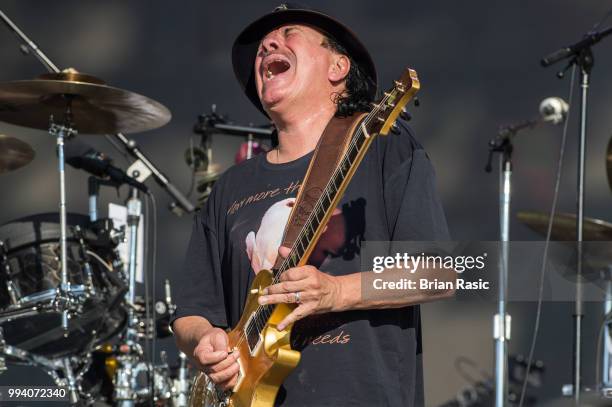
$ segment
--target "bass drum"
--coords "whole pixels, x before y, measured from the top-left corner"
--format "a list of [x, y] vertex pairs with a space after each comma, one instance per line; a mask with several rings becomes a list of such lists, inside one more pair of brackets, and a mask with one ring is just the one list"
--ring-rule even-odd
[[32, 353], [52, 358], [87, 353], [122, 330], [127, 320], [127, 314], [123, 304], [124, 295], [127, 289], [119, 275], [118, 259], [113, 247], [91, 230], [88, 216], [70, 213], [67, 218], [67, 263], [69, 280], [77, 309], [71, 314], [67, 333], [61, 326], [61, 313], [52, 308], [61, 283], [60, 238], [59, 214], [51, 213], [31, 216], [0, 226], [0, 241], [3, 245], [0, 260], [0, 325], [3, 329], [6, 343]]

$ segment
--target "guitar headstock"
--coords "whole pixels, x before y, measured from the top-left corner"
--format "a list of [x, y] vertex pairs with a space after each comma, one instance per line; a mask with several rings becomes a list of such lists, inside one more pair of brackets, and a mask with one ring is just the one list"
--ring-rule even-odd
[[380, 128], [375, 130], [378, 134], [387, 135], [396, 120], [402, 111], [418, 91], [420, 88], [420, 83], [416, 71], [407, 67], [402, 76], [394, 82], [394, 86], [391, 89], [384, 93], [384, 97], [375, 105], [371, 113], [375, 116], [373, 122], [379, 124]]

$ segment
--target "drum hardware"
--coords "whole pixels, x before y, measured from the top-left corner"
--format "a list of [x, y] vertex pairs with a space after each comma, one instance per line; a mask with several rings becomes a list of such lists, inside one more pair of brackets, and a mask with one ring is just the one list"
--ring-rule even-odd
[[213, 164], [212, 155], [213, 134], [221, 134], [244, 137], [246, 141], [241, 146], [235, 157], [237, 163], [261, 153], [268, 151], [268, 147], [263, 144], [261, 140], [268, 140], [272, 138], [274, 133], [274, 127], [269, 124], [261, 126], [245, 126], [236, 124], [230, 121], [228, 117], [218, 114], [216, 110], [216, 105], [212, 104], [211, 113], [199, 115], [193, 129], [194, 133], [200, 135], [200, 145], [196, 147], [191, 147], [185, 151], [185, 160], [188, 166], [193, 169], [194, 176], [197, 180], [198, 206], [200, 207], [206, 202], [213, 186], [221, 174], [218, 165]]
[[5, 353], [6, 343], [4, 340], [3, 331], [1, 325], [0, 328], [0, 374], [4, 373], [7, 370], [5, 356], [4, 358]]
[[69, 396], [70, 404], [76, 404], [81, 399], [93, 401], [90, 394], [84, 392], [79, 384], [80, 380], [91, 365], [91, 358], [89, 354], [82, 356], [78, 356], [50, 359], [40, 355], [35, 354], [13, 346], [7, 345], [4, 349], [4, 354], [9, 357], [18, 360], [26, 365], [39, 367], [49, 375], [57, 386], [66, 388]]
[[12, 171], [20, 168], [30, 163], [35, 158], [35, 153], [29, 144], [16, 138], [7, 136], [3, 134], [0, 134], [0, 174]]
[[[60, 177], [60, 215], [61, 235], [60, 240], [61, 256], [60, 254], [62, 282], [59, 287], [56, 303], [59, 308], [66, 307], [70, 304], [71, 288], [68, 281], [66, 251], [66, 202], [64, 141], [77, 134], [77, 126], [85, 133], [99, 133], [141, 131], [157, 127], [166, 123], [170, 116], [169, 111], [160, 104], [140, 95], [108, 86], [102, 81], [92, 76], [78, 73], [73, 70], [68, 70], [61, 73], [45, 74], [34, 80], [7, 82], [0, 85], [0, 101], [5, 105], [11, 107], [0, 112], [0, 120], [14, 124], [37, 128], [48, 128], [49, 134], [56, 138], [58, 150], [58, 169]], [[70, 309], [62, 309], [62, 327], [68, 330], [68, 316]], [[53, 122], [56, 117], [64, 117], [60, 124]]]
[[11, 305], [18, 305], [18, 298], [21, 298], [21, 294], [17, 291], [18, 289], [15, 285], [12, 279], [11, 270], [8, 261], [6, 248], [4, 242], [0, 239], [0, 263], [3, 267], [6, 278], [6, 287], [10, 302]]
[[177, 369], [176, 377], [173, 381], [173, 401], [174, 407], [187, 407], [190, 391], [191, 375], [187, 357], [183, 352], [179, 352], [179, 365]]
[[[126, 138], [123, 133], [142, 131], [158, 127], [168, 122], [171, 113], [160, 104], [141, 95], [108, 86], [101, 80], [72, 70], [60, 71], [2, 12], [0, 16], [52, 73], [31, 81], [18, 81], [0, 84], [0, 104], [8, 107], [0, 112], [0, 121], [47, 130], [57, 138], [60, 175], [60, 193], [65, 195], [65, 181], [63, 172], [65, 161], [63, 141], [77, 132], [95, 134], [113, 133], [129, 154], [136, 158], [138, 164], [147, 169], [184, 211], [193, 212], [193, 206], [146, 157], [138, 148], [135, 142]], [[168, 391], [163, 390], [164, 379], [167, 375], [162, 368], [142, 362], [144, 354], [135, 334], [133, 302], [134, 296], [135, 244], [130, 245], [129, 283], [126, 289], [116, 290], [117, 274], [107, 270], [117, 264], [115, 260], [110, 261], [92, 250], [84, 250], [83, 243], [90, 245], [86, 239], [76, 247], [72, 241], [70, 255], [83, 257], [91, 266], [95, 264], [94, 273], [95, 292], [90, 295], [87, 309], [73, 315], [81, 334], [89, 334], [90, 341], [67, 351], [71, 354], [86, 355], [91, 359], [91, 351], [100, 340], [107, 340], [108, 326], [118, 327], [114, 307], [126, 296], [128, 303], [128, 328], [122, 346], [123, 354], [117, 357], [117, 376], [134, 373], [134, 368], [150, 372], [158, 390], [151, 393], [151, 397], [168, 397]], [[61, 349], [62, 342], [45, 343], [43, 336], [33, 333], [27, 338], [19, 337], [18, 332], [29, 333], [6, 324], [5, 334], [14, 342], [26, 344], [29, 348], [19, 349], [11, 345], [11, 351], [34, 365], [63, 369], [62, 379], [72, 388], [71, 399], [75, 403], [77, 398], [74, 388], [79, 386], [82, 373], [72, 374], [71, 365], [78, 365], [78, 358], [72, 355], [67, 362], [62, 362]], [[71, 302], [70, 291], [76, 288], [68, 278], [74, 278], [75, 270], [84, 282], [90, 281], [83, 262], [68, 262], [66, 249], [67, 225], [64, 196], [60, 201], [60, 230], [62, 277], [59, 282], [54, 279], [51, 283], [59, 287], [59, 294], [52, 303], [19, 303], [24, 297], [18, 292], [15, 297], [20, 307], [32, 306], [35, 312], [41, 311], [40, 307], [62, 307], [62, 329], [68, 328], [70, 339], [75, 327], [72, 323], [68, 326], [67, 308]], [[133, 192], [128, 207], [131, 222], [127, 227], [133, 238], [141, 205], [137, 193]], [[25, 294], [38, 294], [38, 287], [27, 287], [22, 277], [17, 285], [20, 289], [26, 287]], [[91, 321], [97, 322], [106, 332], [88, 328]], [[17, 248], [10, 246], [9, 256], [18, 256], [22, 254]], [[93, 301], [100, 298], [109, 299], [111, 307], [105, 308], [106, 304]], [[56, 337], [58, 332], [53, 329], [46, 331], [44, 335]], [[129, 383], [133, 394], [138, 392], [137, 383]], [[63, 122], [49, 124], [50, 119], [63, 117]], [[125, 389], [123, 379], [119, 381], [119, 394]], [[43, 357], [42, 352], [49, 352], [54, 359]], [[27, 321], [21, 316], [15, 320], [20, 324]], [[45, 316], [44, 312], [31, 317]], [[46, 300], [46, 290], [41, 297]], [[37, 265], [46, 264], [42, 259]], [[50, 242], [39, 243], [49, 246]], [[0, 301], [2, 296], [0, 285]], [[103, 305], [97, 308], [91, 306]]]

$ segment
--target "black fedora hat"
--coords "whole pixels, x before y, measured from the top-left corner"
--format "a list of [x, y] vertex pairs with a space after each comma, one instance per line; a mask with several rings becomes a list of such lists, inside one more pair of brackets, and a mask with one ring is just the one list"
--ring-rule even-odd
[[372, 83], [371, 90], [371, 99], [375, 97], [377, 81], [377, 76], [374, 63], [367, 49], [350, 29], [335, 19], [321, 12], [302, 5], [286, 3], [277, 7], [271, 12], [259, 18], [245, 28], [239, 35], [233, 44], [232, 53], [232, 62], [235, 75], [247, 96], [256, 107], [267, 116], [257, 94], [254, 75], [254, 63], [260, 42], [264, 36], [274, 29], [284, 24], [299, 23], [311, 25], [321, 30], [343, 46], [347, 51], [349, 55], [362, 71], [366, 78]]

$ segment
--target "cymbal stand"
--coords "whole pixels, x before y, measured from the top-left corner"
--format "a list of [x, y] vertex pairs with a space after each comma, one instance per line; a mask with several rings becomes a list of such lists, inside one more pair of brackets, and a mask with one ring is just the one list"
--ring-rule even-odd
[[56, 138], [58, 161], [58, 167], [60, 182], [60, 254], [61, 268], [61, 283], [55, 301], [55, 305], [58, 311], [62, 311], [61, 325], [64, 330], [68, 330], [69, 311], [73, 302], [67, 268], [67, 234], [66, 201], [65, 166], [64, 145], [65, 139], [75, 136], [78, 132], [72, 126], [72, 109], [71, 111], [72, 97], [66, 94], [67, 102], [63, 126], [55, 123], [54, 118], [50, 116], [49, 134]]
[[[128, 307], [128, 322], [122, 345], [123, 354], [117, 358], [119, 363], [115, 378], [115, 392], [114, 397], [118, 405], [122, 407], [130, 407], [134, 406], [139, 397], [136, 387], [136, 368], [143, 357], [142, 347], [138, 341], [138, 326], [141, 321], [135, 311], [136, 289], [136, 278], [137, 266], [143, 262], [138, 253], [138, 231], [142, 210], [142, 204], [137, 188], [131, 188], [131, 195], [127, 203], [127, 223], [129, 236], [128, 285], [128, 291], [126, 295], [126, 300]], [[145, 335], [148, 330], [148, 321], [145, 321]]]

